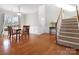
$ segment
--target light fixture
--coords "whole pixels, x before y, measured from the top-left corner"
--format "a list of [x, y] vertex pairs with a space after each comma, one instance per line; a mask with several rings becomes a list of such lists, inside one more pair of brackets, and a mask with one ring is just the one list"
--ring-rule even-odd
[[17, 12], [17, 15], [21, 15], [21, 13], [19, 12]]
[[21, 13], [20, 10], [21, 12], [20, 7], [19, 5], [17, 15], [19, 15], [20, 17]]

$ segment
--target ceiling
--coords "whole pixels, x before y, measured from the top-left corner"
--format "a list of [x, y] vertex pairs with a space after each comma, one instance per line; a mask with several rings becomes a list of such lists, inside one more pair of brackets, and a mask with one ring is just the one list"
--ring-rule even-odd
[[[45, 4], [0, 4], [0, 8], [14, 12], [19, 12], [19, 8], [20, 8], [20, 12], [25, 13], [25, 14], [32, 13], [37, 11], [40, 5], [41, 6]], [[75, 4], [71, 4], [69, 5], [75, 6]], [[52, 3], [52, 5], [53, 5], [53, 4]]]
[[19, 8], [20, 8], [20, 12], [28, 14], [26, 13], [32, 13], [38, 10], [38, 7], [42, 5], [43, 4], [0, 4], [0, 8], [14, 12], [19, 12]]

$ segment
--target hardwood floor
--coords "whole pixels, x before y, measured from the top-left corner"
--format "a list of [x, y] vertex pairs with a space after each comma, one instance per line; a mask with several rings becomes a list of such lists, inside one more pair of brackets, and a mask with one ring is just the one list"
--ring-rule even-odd
[[56, 42], [55, 35], [44, 34], [38, 35], [32, 35], [31, 33], [29, 40], [27, 39], [29, 38], [25, 39], [25, 38], [19, 40], [21, 41], [16, 42], [15, 37], [13, 40], [9, 40], [7, 37], [7, 36], [2, 37], [4, 38], [0, 37], [0, 54], [3, 55], [9, 54], [12, 55], [19, 55], [17, 54], [22, 55], [65, 55], [74, 54], [72, 55], [77, 54], [78, 51], [74, 50], [76, 49], [69, 48], [59, 45], [56, 44]]

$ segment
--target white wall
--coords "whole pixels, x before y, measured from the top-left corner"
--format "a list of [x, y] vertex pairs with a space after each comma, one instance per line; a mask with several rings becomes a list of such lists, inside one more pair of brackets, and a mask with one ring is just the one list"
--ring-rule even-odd
[[26, 14], [22, 14], [20, 17], [20, 23], [22, 29], [24, 27], [22, 26], [26, 24]]
[[38, 17], [40, 24], [41, 29], [40, 27], [40, 33], [45, 33], [47, 30], [47, 26], [46, 21], [47, 23], [46, 16], [46, 9], [45, 11], [46, 6], [44, 5], [43, 5], [39, 7], [38, 12]]
[[[55, 22], [57, 21], [57, 18], [59, 14], [60, 10], [61, 9], [57, 7], [53, 4], [48, 4], [50, 5], [46, 5], [46, 18], [48, 21], [48, 23], [52, 21]], [[72, 17], [76, 15], [76, 12], [72, 12], [64, 11], [63, 15], [64, 13], [64, 17], [62, 18], [68, 18]]]
[[47, 24], [46, 17], [46, 11], [45, 10], [46, 6], [44, 5], [41, 6], [37, 9], [39, 10], [33, 13], [29, 14], [26, 15], [26, 21], [27, 19], [26, 24], [29, 25], [30, 25], [30, 33], [37, 34], [39, 34], [46, 33], [48, 28], [47, 29], [47, 25], [46, 22]]
[[[47, 25], [47, 29], [50, 25], [50, 22], [56, 22], [59, 14], [60, 12], [60, 8], [59, 8], [55, 6], [53, 5], [55, 4], [50, 4], [46, 5], [46, 9], [45, 7], [46, 13], [46, 17]], [[64, 13], [63, 14], [63, 18], [69, 18], [75, 16], [76, 16], [76, 12], [73, 12], [63, 11]], [[53, 34], [55, 31], [56, 30], [53, 30]], [[48, 32], [49, 32], [48, 28], [47, 31]]]
[[52, 5], [54, 4], [49, 5], [51, 4], [47, 5], [46, 6], [46, 18], [48, 21], [48, 23], [52, 21], [56, 22], [57, 17], [59, 13], [60, 9], [54, 6]]
[[[33, 33], [33, 34], [40, 34], [39, 30], [40, 30], [41, 27], [40, 27], [40, 23], [38, 19], [38, 12], [32, 13], [31, 14], [27, 14], [27, 16], [26, 16], [26, 25], [30, 25], [30, 33]], [[39, 27], [40, 27], [40, 28]]]

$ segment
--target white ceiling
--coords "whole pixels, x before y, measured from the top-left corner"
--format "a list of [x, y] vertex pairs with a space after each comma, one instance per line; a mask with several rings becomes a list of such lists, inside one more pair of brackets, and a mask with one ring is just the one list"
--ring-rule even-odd
[[20, 12], [24, 13], [28, 14], [26, 13], [31, 13], [37, 11], [39, 6], [43, 5], [41, 4], [0, 4], [0, 8], [14, 12], [18, 12], [19, 10], [18, 10], [20, 6], [20, 11]]
[[[32, 13], [37, 11], [39, 6], [43, 5], [45, 4], [0, 4], [0, 8], [14, 12], [19, 12], [18, 8], [19, 9], [20, 6], [20, 12], [25, 13], [25, 14]], [[75, 4], [70, 4], [73, 6], [75, 6]]]

